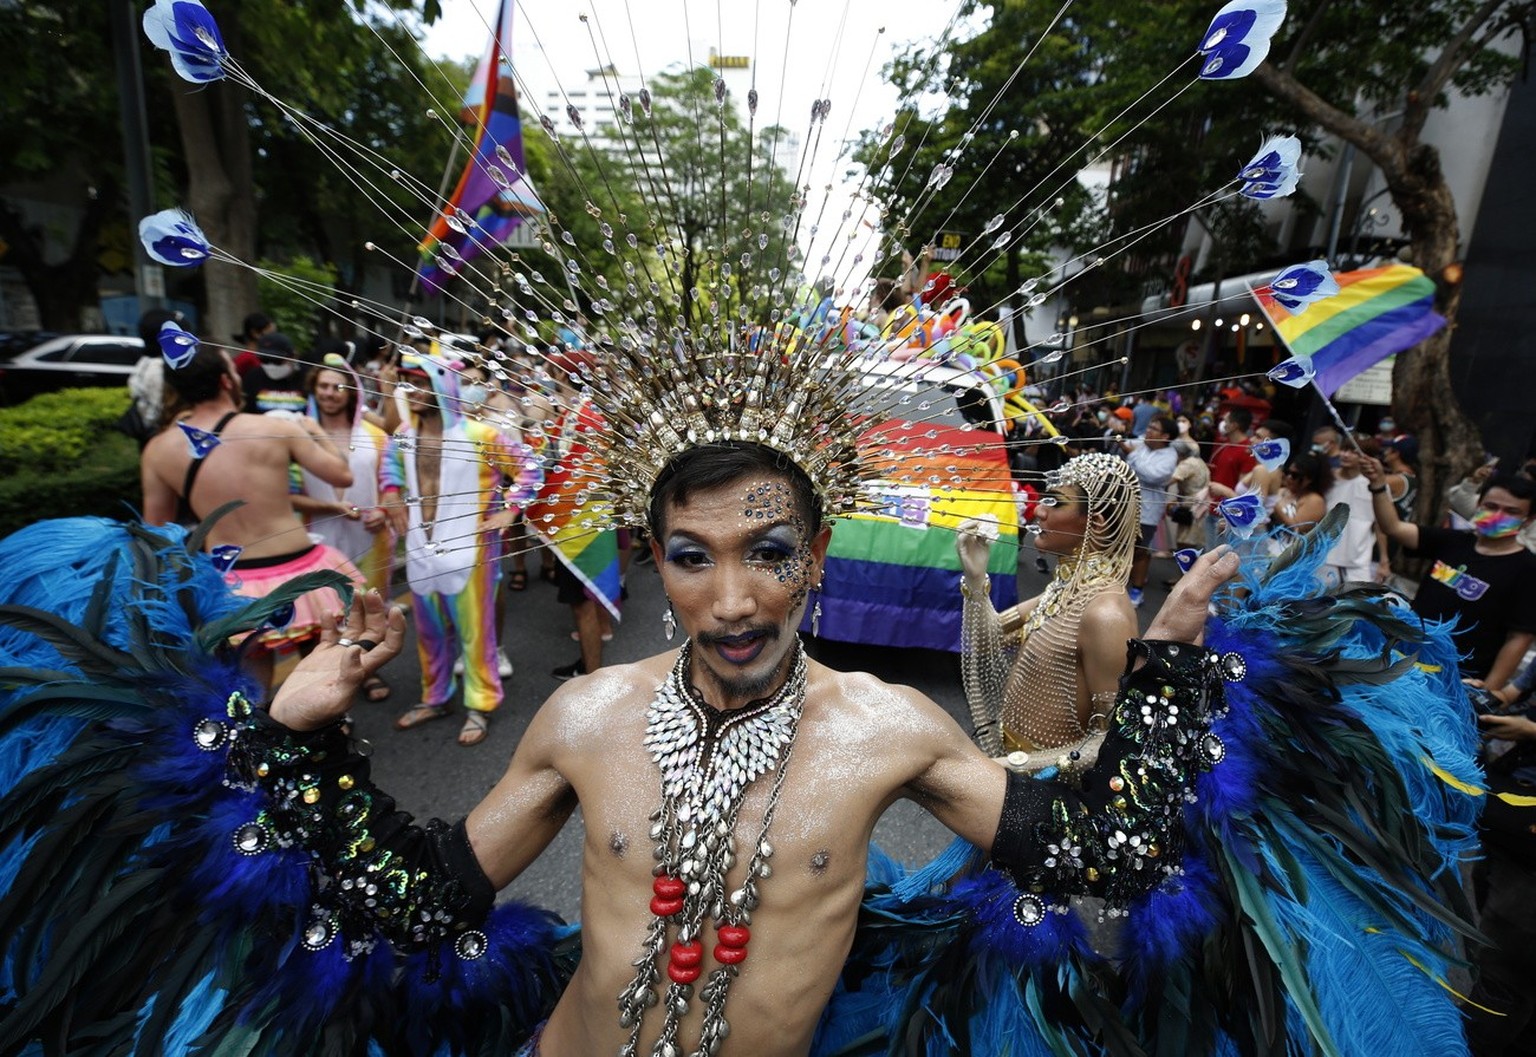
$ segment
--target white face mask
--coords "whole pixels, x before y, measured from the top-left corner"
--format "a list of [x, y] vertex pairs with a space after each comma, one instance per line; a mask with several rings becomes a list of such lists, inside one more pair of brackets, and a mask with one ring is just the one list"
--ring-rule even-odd
[[460, 390], [460, 398], [466, 405], [474, 406], [483, 404], [488, 396], [488, 390], [486, 386], [478, 383], [470, 383], [462, 386]]

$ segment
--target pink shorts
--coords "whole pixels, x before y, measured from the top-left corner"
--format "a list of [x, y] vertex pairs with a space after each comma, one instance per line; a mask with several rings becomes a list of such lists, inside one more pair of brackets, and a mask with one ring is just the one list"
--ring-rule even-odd
[[[226, 580], [236, 594], [247, 598], [263, 598], [290, 580], [307, 573], [324, 570], [335, 570], [343, 573], [360, 589], [365, 578], [346, 556], [327, 544], [314, 544], [307, 550], [288, 555], [237, 561]], [[260, 643], [269, 649], [278, 650], [293, 647], [319, 636], [321, 615], [326, 612], [334, 612], [340, 608], [340, 596], [332, 589], [325, 588], [306, 593], [294, 599], [294, 617], [283, 627], [266, 629], [255, 633]]]

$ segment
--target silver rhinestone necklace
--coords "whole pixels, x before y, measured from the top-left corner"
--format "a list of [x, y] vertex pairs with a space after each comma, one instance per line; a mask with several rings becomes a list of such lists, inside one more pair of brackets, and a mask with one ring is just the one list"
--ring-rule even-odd
[[[798, 640], [790, 676], [773, 696], [726, 713], [705, 704], [688, 682], [692, 644], [687, 642], [648, 711], [645, 743], [661, 774], [662, 805], [650, 817], [654, 852], [652, 916], [632, 981], [618, 997], [621, 1027], [631, 1032], [620, 1057], [638, 1057], [641, 1024], [647, 1010], [660, 1002], [665, 1021], [650, 1057], [684, 1057], [677, 1031], [694, 995], [694, 984], [703, 974], [704, 934], [713, 924], [715, 967], [698, 991], [705, 1008], [696, 1057], [717, 1053], [730, 1029], [723, 1012], [728, 991], [747, 956], [751, 913], [759, 904], [758, 883], [772, 874], [768, 861], [774, 851], [766, 836], [776, 810], [805, 697], [807, 664]], [[726, 875], [738, 859], [735, 832], [745, 793], [753, 781], [771, 770], [776, 775], [741, 886], [727, 892]], [[667, 960], [664, 996], [658, 993], [663, 971], [658, 965], [671, 926], [677, 927]]]

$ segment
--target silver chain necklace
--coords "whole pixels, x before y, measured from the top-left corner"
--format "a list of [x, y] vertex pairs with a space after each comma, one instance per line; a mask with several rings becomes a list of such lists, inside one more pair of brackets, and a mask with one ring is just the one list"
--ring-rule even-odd
[[[696, 1057], [716, 1054], [730, 1030], [723, 1011], [729, 987], [746, 959], [752, 910], [759, 904], [758, 883], [772, 874], [768, 861], [773, 852], [767, 836], [779, 799], [805, 697], [807, 664], [797, 640], [792, 670], [784, 685], [769, 698], [726, 713], [708, 706], [688, 684], [692, 642], [686, 644], [648, 711], [645, 744], [661, 773], [662, 805], [650, 817], [655, 860], [651, 919], [633, 980], [619, 996], [620, 1026], [631, 1033], [620, 1057], [638, 1057], [641, 1026], [646, 1010], [661, 1001], [665, 1020], [650, 1057], [684, 1057], [677, 1034], [702, 972], [704, 949], [701, 937], [710, 921], [715, 926], [714, 969], [698, 991], [705, 1011]], [[735, 830], [745, 794], [752, 782], [770, 770], [776, 775], [742, 885], [728, 893], [725, 877], [737, 860]], [[668, 957], [666, 996], [657, 995], [661, 973], [658, 963], [671, 925], [678, 929]]]

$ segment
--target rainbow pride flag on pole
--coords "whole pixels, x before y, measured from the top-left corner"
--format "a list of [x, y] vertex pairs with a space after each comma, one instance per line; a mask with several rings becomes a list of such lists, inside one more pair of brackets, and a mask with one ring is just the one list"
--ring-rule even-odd
[[586, 400], [576, 410], [567, 412], [556, 429], [556, 436], [545, 441], [541, 454], [545, 460], [545, 479], [536, 498], [524, 508], [525, 522], [587, 590], [615, 619], [619, 619], [622, 587], [616, 530], [601, 527], [612, 521], [612, 508], [592, 496], [584, 497], [591, 482], [602, 477], [603, 469], [583, 437], [604, 427], [601, 418]]
[[435, 292], [466, 263], [507, 240], [524, 217], [546, 212], [526, 178], [521, 123], [511, 61], [513, 0], [504, 0], [487, 50], [466, 93], [461, 119], [469, 127], [475, 146], [456, 187], [419, 246], [419, 278], [427, 293]]
[[1433, 309], [1435, 285], [1421, 270], [1401, 264], [1334, 274], [1341, 292], [1311, 305], [1303, 313], [1293, 314], [1277, 303], [1265, 289], [1254, 294], [1273, 327], [1296, 357], [1309, 357], [1316, 370], [1315, 383], [1325, 396], [1331, 396], [1341, 385], [1386, 357], [1405, 350], [1432, 336], [1446, 325], [1446, 320]]
[[[989, 515], [999, 522], [999, 538], [990, 551], [991, 596], [998, 611], [1017, 605], [1018, 512], [1004, 449], [996, 433], [892, 420], [867, 430], [860, 442], [861, 450], [888, 448], [899, 455], [899, 470], [881, 483], [881, 509], [849, 515], [834, 522], [821, 595], [820, 637], [841, 641], [959, 651], [961, 642], [960, 565], [953, 531], [966, 519]], [[944, 491], [929, 478], [948, 480], [953, 476], [967, 483]], [[801, 630], [809, 630], [808, 616]]]

